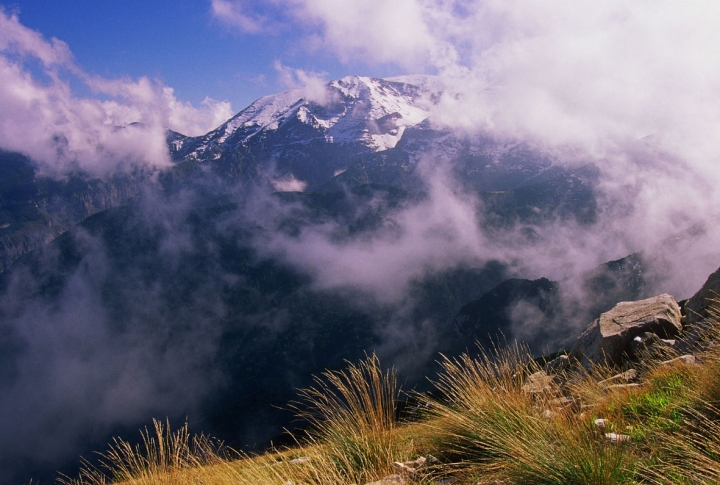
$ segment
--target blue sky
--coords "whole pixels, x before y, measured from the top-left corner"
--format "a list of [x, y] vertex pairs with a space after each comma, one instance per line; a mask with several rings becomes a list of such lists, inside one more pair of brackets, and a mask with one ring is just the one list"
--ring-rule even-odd
[[148, 76], [174, 88], [177, 97], [197, 105], [206, 97], [230, 101], [237, 112], [258, 97], [286, 89], [279, 77], [275, 65], [278, 61], [284, 65], [326, 74], [329, 80], [349, 74], [384, 76], [402, 73], [397, 67], [372, 63], [338, 61], [332, 53], [324, 54], [316, 49], [311, 52], [298, 45], [298, 29], [289, 27], [275, 31], [247, 32], [214, 15], [210, 1], [198, 0], [127, 0], [123, 1], [79, 0], [64, 2], [53, 0], [17, 0], [10, 2], [0, 2], [9, 12], [17, 12], [21, 23], [49, 38], [55, 37], [67, 43], [78, 65], [88, 72], [107, 78]]

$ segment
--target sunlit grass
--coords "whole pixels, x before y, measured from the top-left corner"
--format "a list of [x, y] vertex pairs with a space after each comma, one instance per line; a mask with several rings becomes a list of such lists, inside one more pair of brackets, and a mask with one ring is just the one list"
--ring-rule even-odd
[[364, 483], [393, 473], [396, 468], [393, 462], [409, 460], [413, 452], [412, 440], [402, 439], [396, 415], [399, 390], [394, 370], [383, 372], [377, 357], [373, 354], [358, 364], [349, 364], [345, 371], [328, 371], [315, 381], [317, 386], [300, 391], [300, 400], [293, 404], [293, 410], [311, 426], [307, 434], [311, 442], [322, 443], [329, 467], [333, 474], [352, 483]]
[[[439, 397], [413, 396], [419, 406], [412, 423], [399, 420], [397, 410], [401, 394], [394, 370], [383, 370], [376, 356], [369, 356], [358, 363], [349, 363], [344, 370], [326, 372], [316, 378], [314, 386], [301, 392], [291, 407], [307, 424], [306, 432], [296, 435], [296, 446], [252, 456], [241, 455], [204, 436], [191, 436], [186, 425], [172, 433], [167, 423], [155, 422], [154, 429], [143, 431], [141, 444], [134, 446], [117, 439], [93, 466], [88, 461], [78, 478], [61, 478], [63, 485], [170, 485], [258, 485], [364, 485], [400, 473], [407, 484], [432, 484], [451, 477], [456, 485], [471, 485], [498, 480], [508, 485], [713, 484], [720, 484], [720, 347], [709, 345], [698, 356], [699, 365], [662, 365], [657, 361], [647, 361], [640, 367], [642, 386], [610, 388], [597, 384], [619, 370], [608, 368], [577, 369], [557, 380], [549, 379], [538, 388], [528, 387], [531, 375], [541, 369], [522, 346], [508, 346], [472, 357], [468, 355], [440, 361], [443, 369], [436, 383]], [[439, 461], [414, 473], [403, 472], [396, 463], [433, 455]], [[630, 441], [613, 442], [604, 434], [608, 432], [630, 435]], [[594, 420], [607, 419], [606, 429], [599, 429]]]
[[587, 484], [617, 484], [628, 483], [632, 475], [633, 454], [623, 446], [612, 445], [596, 434], [590, 423], [566, 410], [553, 408], [552, 403], [559, 395], [557, 387], [550, 385], [544, 390], [530, 394], [525, 387], [527, 375], [538, 370], [523, 348], [514, 347], [492, 354], [484, 354], [478, 359], [472, 359], [466, 355], [455, 361], [446, 359], [443, 363], [444, 372], [437, 385], [444, 392], [445, 400], [433, 403], [433, 412], [443, 426], [436, 429], [437, 446], [455, 460], [455, 466], [466, 475], [495, 477], [516, 484], [558, 485]]

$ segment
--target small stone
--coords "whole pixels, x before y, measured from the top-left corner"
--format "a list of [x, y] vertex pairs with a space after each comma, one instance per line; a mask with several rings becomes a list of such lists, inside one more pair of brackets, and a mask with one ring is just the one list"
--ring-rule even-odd
[[407, 473], [413, 474], [417, 472], [421, 468], [427, 464], [428, 460], [424, 457], [420, 457], [415, 460], [403, 462], [394, 462], [395, 466], [401, 470]]
[[609, 424], [609, 420], [600, 418], [602, 419], [598, 419], [594, 420], [594, 424], [598, 431], [598, 432], [603, 433], [608, 428]]
[[556, 386], [555, 377], [549, 375], [544, 371], [540, 371], [528, 376], [526, 382], [522, 387], [523, 392], [530, 394], [538, 394], [554, 390]]
[[630, 344], [630, 352], [638, 358], [642, 352], [646, 352], [650, 348], [662, 343], [662, 339], [656, 334], [652, 332], [644, 332], [634, 337]]
[[543, 370], [548, 374], [556, 374], [562, 372], [568, 368], [570, 363], [568, 355], [561, 355], [556, 358], [548, 362], [543, 366]]
[[311, 458], [309, 457], [300, 457], [290, 461], [291, 464], [296, 464], [294, 465], [306, 463], [311, 461]]
[[684, 364], [689, 366], [693, 366], [697, 365], [696, 356], [689, 354], [672, 359], [663, 362], [659, 365], [667, 366], [679, 364]]
[[396, 462], [393, 464], [403, 472], [411, 474], [414, 474], [418, 471], [412, 467], [409, 466], [404, 463], [398, 462]]
[[613, 444], [618, 444], [628, 442], [632, 439], [629, 435], [613, 433], [606, 433], [605, 438]]

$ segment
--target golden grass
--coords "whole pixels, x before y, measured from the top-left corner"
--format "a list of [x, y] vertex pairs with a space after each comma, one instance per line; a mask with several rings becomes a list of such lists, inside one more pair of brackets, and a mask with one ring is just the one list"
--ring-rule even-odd
[[[340, 479], [349, 483], [363, 483], [379, 479], [392, 473], [396, 468], [393, 462], [409, 460], [413, 452], [412, 440], [402, 440], [396, 417], [396, 411], [399, 392], [395, 370], [383, 372], [378, 359], [374, 354], [357, 364], [349, 363], [345, 371], [328, 371], [315, 380], [315, 387], [300, 391], [300, 400], [292, 405], [298, 416], [310, 424], [308, 436], [311, 443], [321, 443], [324, 452], [323, 471], [331, 477], [330, 483], [342, 483]], [[319, 479], [318, 483], [326, 483], [324, 478]]]
[[493, 354], [483, 353], [478, 360], [465, 355], [457, 360], [444, 359], [444, 372], [436, 386], [445, 394], [445, 400], [433, 402], [431, 414], [438, 420], [428, 422], [438, 440], [436, 447], [445, 451], [446, 456], [459, 474], [472, 477], [490, 477], [505, 480], [515, 484], [598, 484], [619, 484], [628, 481], [628, 466], [633, 456], [622, 446], [615, 446], [598, 437], [589, 421], [571, 412], [570, 406], [559, 404], [560, 390], [556, 384], [550, 382], [545, 389], [527, 389], [528, 375], [540, 370], [522, 347], [509, 347]]
[[[231, 451], [205, 436], [189, 436], [187, 425], [172, 433], [168, 425], [156, 421], [153, 431], [144, 430], [141, 445], [133, 447], [117, 439], [94, 467], [87, 462], [79, 478], [61, 478], [62, 485], [170, 485], [259, 485], [364, 485], [400, 471], [395, 463], [433, 454], [440, 463], [405, 476], [407, 483], [430, 484], [451, 476], [457, 485], [468, 485], [500, 479], [507, 485], [701, 484], [720, 484], [720, 348], [709, 346], [700, 356], [700, 366], [663, 366], [651, 361], [640, 370], [644, 384], [641, 388], [609, 389], [597, 384], [618, 370], [600, 367], [563, 376], [563, 384], [548, 382], [544, 389], [528, 389], [529, 376], [541, 369], [522, 346], [508, 346], [473, 357], [466, 355], [441, 361], [443, 371], [435, 384], [442, 398], [414, 397], [423, 404], [421, 418], [412, 423], [399, 422], [396, 413], [400, 392], [394, 370], [384, 371], [374, 354], [339, 371], [327, 371], [317, 378], [313, 387], [300, 391], [299, 398], [289, 406], [310, 425], [292, 448], [248, 456]], [[604, 435], [605, 431], [630, 434], [631, 442], [611, 443]], [[604, 417], [610, 421], [607, 430], [598, 430], [593, 420]]]

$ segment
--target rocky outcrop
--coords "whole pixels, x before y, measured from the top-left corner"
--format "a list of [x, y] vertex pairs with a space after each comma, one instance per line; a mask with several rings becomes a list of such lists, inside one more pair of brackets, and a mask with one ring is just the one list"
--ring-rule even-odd
[[710, 316], [710, 306], [712, 302], [720, 299], [720, 268], [710, 275], [701, 289], [685, 303], [684, 308], [685, 315], [683, 319], [684, 324], [689, 325], [693, 325], [703, 321]]
[[139, 171], [129, 174], [120, 174], [101, 179], [78, 173], [59, 179], [37, 174], [32, 161], [20, 154], [0, 150], [0, 273], [6, 271], [14, 262], [25, 254], [43, 246], [82, 220], [101, 211], [131, 203], [136, 200], [145, 186], [152, 183], [152, 173]]
[[558, 283], [549, 280], [545, 278], [535, 280], [513, 279], [505, 280], [484, 294], [478, 299], [469, 302], [462, 307], [454, 320], [454, 328], [461, 335], [469, 339], [475, 340], [489, 347], [500, 334], [510, 339], [515, 337], [513, 330], [513, 309], [522, 308], [532, 309], [532, 313], [537, 316], [538, 321], [533, 322], [539, 332], [560, 313], [561, 306]]
[[678, 335], [682, 330], [680, 308], [672, 296], [665, 294], [635, 302], [620, 302], [611, 310], [603, 314], [588, 326], [578, 338], [569, 355], [570, 359], [580, 361], [584, 367], [588, 367], [594, 363], [604, 362], [610, 365], [620, 365], [625, 357], [631, 353], [631, 345], [635, 337], [639, 336], [648, 332], [663, 338], [668, 338]]

